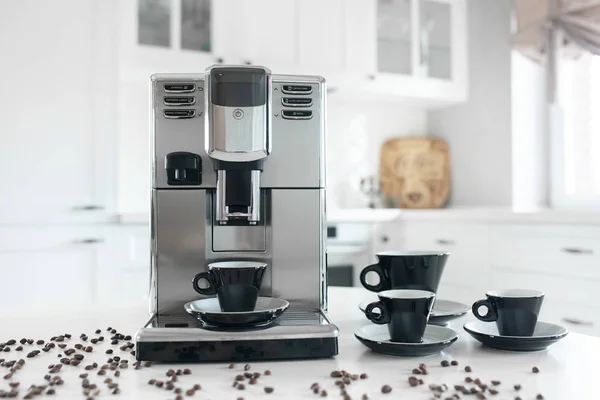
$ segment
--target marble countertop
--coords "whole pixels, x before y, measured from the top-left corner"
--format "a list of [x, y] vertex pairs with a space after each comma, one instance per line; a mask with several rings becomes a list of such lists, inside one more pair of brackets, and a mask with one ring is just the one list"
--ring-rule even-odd
[[[91, 353], [82, 353], [85, 357], [80, 366], [63, 366], [60, 376], [65, 384], [55, 387], [57, 398], [83, 398], [79, 374], [87, 372], [90, 383], [97, 385], [101, 392], [98, 398], [155, 399], [175, 399], [176, 393], [147, 384], [150, 379], [166, 380], [167, 369], [189, 368], [192, 374], [180, 376], [176, 386], [183, 389], [184, 398], [211, 399], [285, 399], [316, 398], [309, 387], [316, 382], [329, 393], [329, 398], [342, 398], [330, 375], [331, 371], [343, 369], [351, 373], [368, 373], [368, 379], [355, 381], [346, 389], [351, 399], [360, 399], [364, 393], [371, 399], [431, 399], [428, 384], [462, 384], [467, 376], [485, 381], [500, 380], [499, 394], [487, 398], [514, 399], [517, 395], [524, 399], [534, 399], [540, 393], [547, 399], [593, 399], [599, 397], [594, 382], [600, 374], [600, 363], [593, 357], [600, 353], [600, 339], [572, 333], [546, 351], [531, 353], [513, 353], [484, 348], [462, 330], [462, 324], [473, 318], [469, 314], [450, 325], [461, 334], [459, 340], [441, 354], [426, 357], [402, 358], [373, 353], [358, 342], [353, 335], [354, 329], [368, 322], [357, 308], [359, 302], [372, 299], [374, 294], [358, 288], [330, 288], [330, 316], [340, 329], [339, 356], [329, 359], [276, 362], [255, 362], [251, 364], [251, 372], [272, 371], [272, 375], [261, 377], [257, 385], [248, 385], [245, 391], [234, 390], [231, 386], [234, 376], [243, 371], [243, 364], [238, 364], [235, 369], [228, 369], [228, 363], [172, 365], [156, 364], [135, 371], [132, 367], [121, 369], [118, 379], [111, 370], [104, 376], [97, 376], [97, 370], [85, 372], [82, 366], [96, 362], [102, 366], [110, 356], [104, 353], [108, 347], [131, 364], [135, 361], [133, 356], [106, 341], [93, 345]], [[51, 336], [69, 333], [74, 337], [66, 341], [69, 347], [79, 342], [79, 335], [84, 332], [91, 338], [98, 337], [93, 332], [99, 328], [106, 339], [111, 335], [105, 330], [110, 326], [125, 334], [133, 335], [146, 320], [146, 310], [143, 306], [129, 307], [122, 306], [117, 310], [90, 310], [86, 313], [62, 313], [58, 310], [41, 314], [32, 309], [18, 317], [2, 317], [1, 340], [28, 338], [48, 340]], [[24, 357], [33, 349], [43, 347], [34, 345], [26, 345], [22, 352], [13, 351], [0, 354], [0, 358], [10, 360], [22, 358], [26, 360], [25, 365], [10, 378], [0, 381], [0, 388], [7, 391], [10, 382], [20, 382], [20, 398], [25, 395], [31, 384], [42, 385], [50, 364], [58, 363], [61, 350], [56, 348], [32, 358]], [[430, 373], [423, 377], [425, 385], [411, 388], [406, 381], [418, 363], [426, 363]], [[120, 395], [111, 395], [104, 380], [110, 378], [119, 384]], [[185, 396], [185, 390], [199, 383], [203, 388], [192, 397]], [[457, 360], [460, 364], [456, 367], [441, 368], [440, 360]], [[382, 385], [391, 385], [392, 394], [381, 394]], [[275, 389], [271, 395], [263, 392], [266, 385]], [[516, 393], [513, 388], [514, 383], [522, 385], [522, 390]], [[466, 365], [472, 366], [473, 373], [463, 372]], [[536, 365], [541, 371], [536, 375], [530, 371]]]

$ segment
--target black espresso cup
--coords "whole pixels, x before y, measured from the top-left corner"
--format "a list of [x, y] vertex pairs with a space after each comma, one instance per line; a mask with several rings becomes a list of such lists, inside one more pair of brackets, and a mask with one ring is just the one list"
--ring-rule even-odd
[[[367, 289], [374, 292], [379, 292], [383, 290], [398, 289], [409, 289], [430, 291], [436, 293], [440, 282], [449, 253], [439, 252], [416, 252], [386, 251], [375, 254], [379, 258], [379, 263], [368, 266], [361, 271], [360, 280], [363, 286]], [[371, 285], [366, 281], [366, 277], [369, 272], [375, 272], [379, 277], [379, 282], [375, 285]]]
[[365, 308], [365, 314], [369, 320], [377, 324], [387, 324], [391, 342], [414, 343], [418, 343], [422, 342], [423, 336], [433, 305], [435, 297], [435, 293], [429, 291], [417, 290], [406, 290], [400, 289], [383, 291], [378, 293], [379, 301], [371, 303]]
[[[544, 297], [544, 293], [535, 290], [523, 289], [506, 289], [508, 290], [490, 291], [486, 293], [487, 299], [476, 301], [472, 306], [472, 312], [479, 320], [487, 322], [496, 322], [500, 336], [532, 336], [534, 332], [540, 310]], [[487, 314], [481, 315], [479, 311], [480, 307], [485, 307], [487, 310]]]
[[[258, 297], [262, 280], [267, 264], [261, 262], [247, 261], [228, 261], [224, 262], [216, 262], [208, 265], [208, 271], [197, 274], [192, 281], [194, 290], [203, 295], [212, 295], [216, 294], [222, 311], [225, 312], [240, 312], [253, 311], [255, 307]], [[202, 289], [199, 284], [202, 280], [206, 281], [207, 287]]]

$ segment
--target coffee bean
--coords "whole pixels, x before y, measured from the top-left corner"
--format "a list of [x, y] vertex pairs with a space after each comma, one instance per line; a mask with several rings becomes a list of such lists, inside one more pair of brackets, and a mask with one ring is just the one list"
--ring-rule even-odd
[[232, 365], [231, 363], [228, 367], [229, 369], [233, 369], [237, 366], [236, 365], [232, 363]]
[[367, 395], [368, 394], [363, 394], [361, 398], [363, 400], [367, 400], [369, 399]]
[[14, 349], [17, 351], [22, 351], [23, 349], [23, 347], [21, 346], [19, 346]]
[[408, 378], [408, 382], [411, 387], [414, 387], [418, 385], [419, 384], [418, 380], [419, 379], [413, 376], [411, 376]]
[[195, 384], [193, 387], [193, 389], [197, 391], [200, 390], [201, 390], [201, 385], [199, 384]]
[[523, 387], [519, 384], [515, 384], [514, 387], [515, 390], [518, 391]]
[[11, 339], [7, 341], [6, 344], [8, 345], [12, 345], [16, 344], [16, 340], [15, 339]]
[[243, 384], [238, 384], [237, 387], [238, 390], [245, 390], [245, 385]]
[[275, 388], [269, 387], [265, 387], [264, 389], [265, 393], [269, 393], [267, 394], [273, 393], [274, 389]]
[[116, 329], [111, 329], [110, 332], [112, 334], [116, 334], [117, 333]]
[[422, 379], [418, 379], [418, 381], [419, 385], [425, 384], [424, 383], [424, 381]]
[[320, 396], [323, 397], [327, 397], [328, 394], [326, 390], [322, 390]]
[[[182, 375], [182, 371], [181, 369], [177, 369], [175, 374], [179, 376]], [[125, 360], [124, 360], [125, 362], [127, 361]]]
[[345, 386], [344, 382], [340, 380], [339, 380], [335, 382], [335, 385], [341, 388], [344, 388]]
[[271, 375], [271, 371], [269, 370], [265, 370], [264, 373], [264, 375]]
[[392, 390], [391, 386], [387, 385], [383, 385], [385, 386], [382, 386], [381, 391], [382, 393], [387, 394], [391, 392]]
[[8, 347], [6, 347], [2, 349], [4, 350], [2, 351], [6, 352], [10, 352], [11, 349]]
[[250, 364], [246, 364], [244, 367], [244, 370], [247, 371], [251, 369], [251, 368]]
[[165, 386], [165, 389], [168, 390], [173, 390], [174, 388], [174, 387], [173, 383], [169, 382], [167, 382]]
[[464, 372], [472, 372], [472, 368], [470, 366], [466, 366], [464, 370], [466, 371]]
[[66, 348], [68, 346], [64, 343], [60, 343], [59, 345], [58, 343], [58, 347], [62, 349]]
[[253, 385], [257, 383], [257, 379], [253, 377], [253, 378], [250, 379], [248, 383], [252, 385]]
[[416, 375], [418, 375], [422, 373], [422, 371], [420, 369], [416, 368], [412, 370], [412, 373]]
[[195, 394], [195, 390], [193, 388], [188, 390], [187, 389], [186, 394], [188, 396], [193, 396]]
[[474, 381], [474, 382], [476, 385], [480, 385], [481, 384], [481, 380], [478, 378], [477, 377]]
[[540, 371], [538, 367], [533, 367], [532, 370], [533, 373], [539, 373]]
[[344, 377], [343, 380], [344, 384], [348, 385], [352, 383], [351, 382], [350, 378], [346, 377]]
[[466, 377], [465, 380], [465, 382], [469, 383], [473, 382], [472, 378], [468, 377]]
[[330, 375], [331, 377], [336, 378], [342, 377], [343, 375], [340, 371], [334, 370], [336, 371], [332, 371]]
[[85, 348], [85, 352], [89, 352], [88, 353], [93, 351], [93, 347], [92, 346], [88, 346]]
[[2, 378], [6, 379], [11, 379], [13, 375], [13, 373], [9, 373]]
[[70, 360], [70, 365], [74, 366], [78, 366], [80, 363], [80, 361], [75, 359], [71, 359], [73, 360]]
[[498, 390], [490, 388], [488, 391], [490, 394], [495, 395], [499, 393]]
[[486, 399], [486, 396], [482, 393], [477, 393], [476, 396], [476, 398], [482, 400]]
[[170, 369], [166, 372], [166, 376], [170, 377], [174, 375], [175, 373], [176, 372], [172, 369]]
[[164, 382], [160, 381], [156, 381], [155, 384], [155, 386], [160, 388], [161, 387], [164, 385]]
[[191, 370], [186, 368], [186, 369], [183, 370], [183, 374], [185, 375], [189, 375], [191, 374]]
[[442, 360], [441, 363], [440, 363], [442, 367], [446, 367], [450, 366], [450, 362], [447, 360]]
[[536, 397], [537, 400], [543, 400], [544, 398], [545, 397], [541, 394], [538, 394]]

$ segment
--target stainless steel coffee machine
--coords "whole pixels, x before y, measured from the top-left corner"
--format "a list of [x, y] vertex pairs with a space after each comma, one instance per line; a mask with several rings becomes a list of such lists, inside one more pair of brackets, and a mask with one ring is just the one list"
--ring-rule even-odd
[[[250, 66], [214, 66], [199, 74], [158, 74], [151, 77], [152, 115], [152, 146], [150, 320], [137, 334], [136, 357], [140, 360], [165, 361], [224, 361], [327, 357], [336, 355], [338, 330], [327, 317], [325, 173], [325, 106], [326, 86], [322, 77], [308, 76], [274, 75], [266, 68]], [[268, 264], [259, 295], [287, 299], [290, 308], [269, 327], [255, 329], [209, 329], [184, 311], [184, 304], [202, 297], [192, 289], [192, 278], [210, 263], [225, 260], [254, 260]]]

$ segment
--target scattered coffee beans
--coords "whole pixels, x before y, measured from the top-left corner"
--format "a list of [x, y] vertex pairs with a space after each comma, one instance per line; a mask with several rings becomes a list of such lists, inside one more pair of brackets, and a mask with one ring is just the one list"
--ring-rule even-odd
[[264, 375], [271, 375], [271, 371], [269, 370], [265, 370]]
[[391, 386], [387, 385], [383, 385], [385, 386], [382, 386], [381, 391], [382, 393], [387, 394], [391, 392], [392, 390]]
[[332, 371], [330, 375], [333, 378], [338, 378], [343, 376], [342, 372], [340, 371], [334, 370], [336, 371]]
[[514, 387], [515, 390], [518, 391], [523, 387], [519, 384], [515, 384]]
[[447, 360], [442, 360], [441, 363], [440, 363], [442, 367], [446, 367], [450, 366], [450, 362]]
[[237, 375], [235, 378], [236, 381], [243, 381], [245, 379], [244, 375]]
[[414, 377], [415, 376], [411, 376], [408, 378], [408, 382], [411, 387], [414, 387], [418, 385], [419, 383], [419, 382], [418, 378]]
[[541, 394], [538, 394], [536, 397], [537, 400], [543, 400], [544, 398], [545, 397]]
[[489, 388], [491, 389], [488, 389], [488, 392], [493, 395], [495, 395], [499, 393], [498, 390], [493, 389]]
[[539, 368], [534, 366], [532, 369], [533, 374], [534, 373], [538, 373], [540, 372]]
[[251, 368], [250, 364], [246, 364], [244, 367], [244, 370], [247, 371], [251, 369]]
[[416, 368], [412, 370], [412, 373], [416, 375], [421, 374], [421, 370], [417, 368]]
[[265, 393], [269, 393], [267, 394], [273, 393], [274, 389], [275, 388], [269, 387], [265, 387], [264, 389]]
[[472, 372], [472, 368], [470, 366], [466, 366], [465, 368], [465, 372]]
[[191, 374], [191, 370], [189, 369], [184, 369], [183, 372], [184, 375], [189, 375]]
[[465, 382], [469, 383], [473, 382], [472, 378], [468, 377], [466, 377], [465, 380]]
[[238, 384], [237, 387], [238, 390], [245, 390], [245, 385], [243, 384]]
[[359, 375], [360, 379], [367, 379], [368, 377], [367, 373], [363, 373]]

